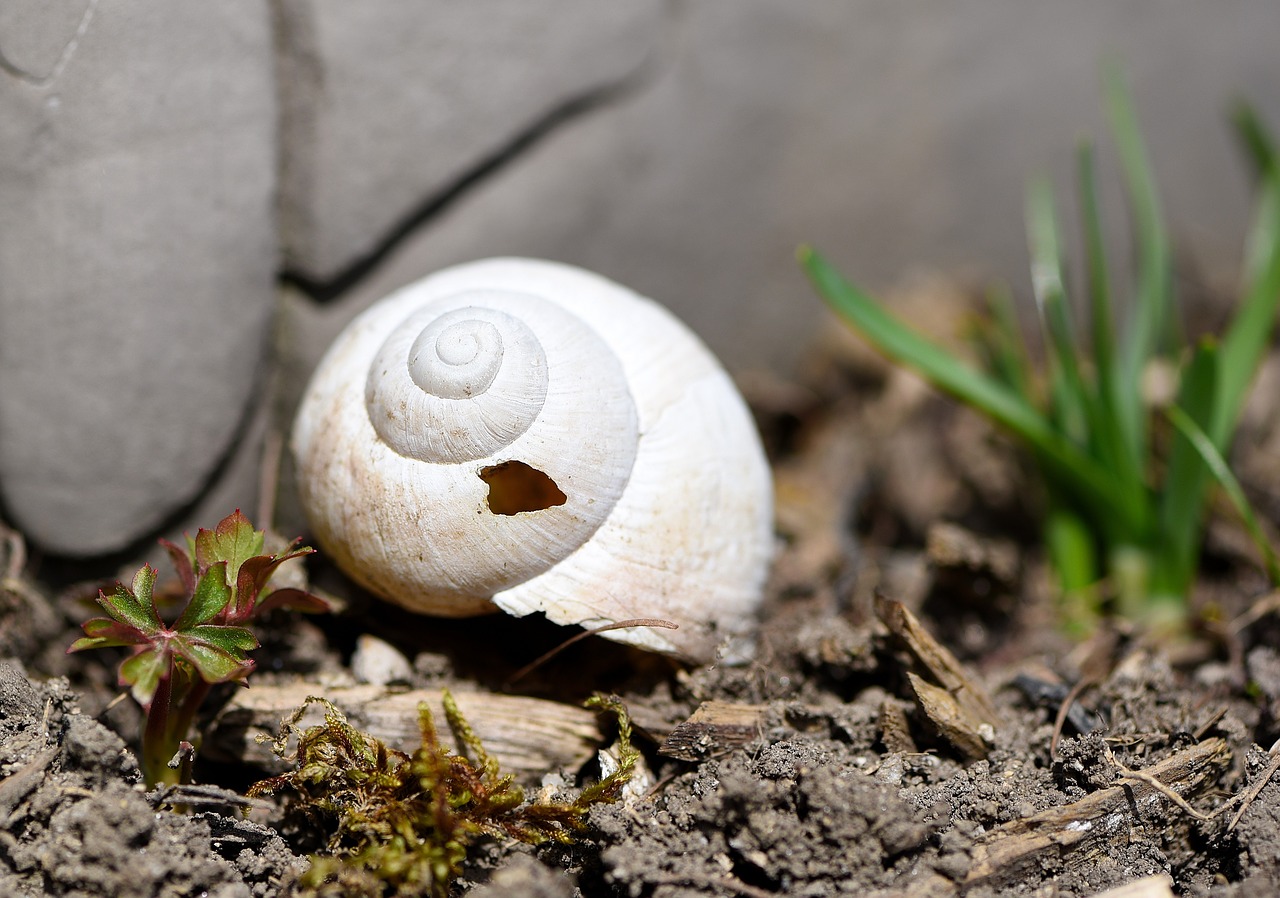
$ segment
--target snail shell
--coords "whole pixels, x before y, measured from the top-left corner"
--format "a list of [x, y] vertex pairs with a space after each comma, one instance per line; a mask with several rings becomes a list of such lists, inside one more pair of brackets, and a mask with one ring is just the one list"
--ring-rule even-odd
[[632, 628], [607, 632], [609, 638], [702, 661], [713, 657], [717, 647], [750, 634], [772, 549], [772, 491], [769, 471], [749, 412], [727, 375], [700, 341], [666, 310], [616, 283], [568, 265], [526, 259], [493, 259], [452, 267], [401, 289], [356, 318], [327, 352], [306, 392], [292, 435], [301, 499], [318, 542], [349, 576], [385, 599], [421, 613], [464, 617], [500, 609], [516, 616], [541, 612], [554, 622], [590, 628], [633, 618], [661, 618], [677, 623], [680, 629]]

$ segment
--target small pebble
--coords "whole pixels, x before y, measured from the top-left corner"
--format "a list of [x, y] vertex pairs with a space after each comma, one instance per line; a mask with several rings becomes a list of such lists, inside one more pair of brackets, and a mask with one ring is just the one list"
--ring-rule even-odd
[[351, 661], [351, 671], [358, 682], [383, 686], [396, 682], [410, 682], [413, 676], [413, 669], [405, 655], [388, 643], [372, 635], [363, 634], [357, 638], [356, 648]]

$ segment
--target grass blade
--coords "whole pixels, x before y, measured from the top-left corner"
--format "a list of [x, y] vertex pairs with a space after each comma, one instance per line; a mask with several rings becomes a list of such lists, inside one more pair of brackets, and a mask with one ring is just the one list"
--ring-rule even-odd
[[[1193, 578], [1197, 565], [1209, 472], [1200, 454], [1186, 435], [1179, 430], [1172, 441], [1163, 486], [1160, 513], [1162, 556], [1153, 577], [1160, 581], [1157, 585], [1162, 593], [1181, 596], [1185, 594]], [[1214, 341], [1201, 340], [1182, 377], [1177, 402], [1180, 412], [1201, 428], [1213, 416], [1219, 356]]]
[[1010, 295], [1006, 288], [993, 288], [987, 295], [988, 316], [978, 321], [974, 328], [973, 339], [986, 367], [1003, 383], [1033, 404], [1034, 378], [1031, 365], [1023, 343]]
[[[1060, 428], [1079, 445], [1087, 446], [1093, 457], [1112, 473], [1113, 489], [1123, 503], [1135, 509], [1146, 506], [1146, 483], [1140, 462], [1132, 455], [1127, 433], [1118, 416], [1112, 397], [1085, 380], [1079, 361], [1082, 350], [1071, 322], [1063, 277], [1062, 250], [1055, 202], [1050, 184], [1042, 180], [1033, 183], [1028, 193], [1027, 219], [1034, 288], [1051, 353], [1054, 377], [1051, 388]], [[1121, 542], [1139, 542], [1146, 533], [1115, 533]]]
[[1077, 158], [1080, 199], [1090, 311], [1092, 347], [1100, 394], [1105, 397], [1114, 396], [1116, 346], [1113, 325], [1114, 312], [1112, 308], [1111, 293], [1098, 199], [1093, 147], [1085, 143], [1079, 149]]
[[1274, 140], [1252, 106], [1243, 102], [1236, 105], [1232, 114], [1232, 121], [1242, 145], [1257, 174], [1264, 177], [1276, 170], [1277, 156]]
[[1222, 359], [1214, 417], [1206, 430], [1215, 447], [1221, 453], [1225, 453], [1248, 389], [1269, 345], [1280, 300], [1280, 171], [1272, 167], [1262, 179], [1259, 201], [1246, 252], [1244, 300], [1222, 341]]
[[[1121, 380], [1115, 395], [1126, 406], [1120, 418], [1130, 422], [1147, 420], [1141, 409], [1140, 383], [1144, 367], [1157, 352], [1159, 343], [1171, 325], [1172, 295], [1170, 242], [1162, 223], [1160, 207], [1145, 148], [1128, 92], [1118, 73], [1113, 73], [1108, 83], [1107, 96], [1112, 128], [1120, 158], [1134, 223], [1138, 255], [1138, 266], [1136, 303], [1122, 349], [1121, 361]], [[1140, 431], [1136, 442], [1138, 458], [1145, 457], [1146, 433]]]
[[1033, 289], [1052, 360], [1050, 392], [1059, 428], [1077, 444], [1088, 442], [1091, 400], [1081, 375], [1077, 359], [1078, 349], [1066, 304], [1061, 258], [1061, 244], [1052, 187], [1047, 180], [1038, 179], [1028, 189], [1026, 215]]
[[1095, 461], [1056, 432], [1049, 421], [1024, 398], [1005, 385], [951, 356], [945, 350], [908, 328], [847, 281], [829, 263], [810, 247], [802, 247], [797, 256], [821, 296], [881, 353], [917, 371], [937, 387], [978, 410], [1031, 445], [1040, 456], [1049, 475], [1075, 490], [1101, 520], [1119, 519], [1131, 532], [1140, 532], [1146, 525], [1144, 510], [1118, 501], [1112, 477]]
[[1096, 389], [1100, 420], [1103, 424], [1096, 433], [1099, 456], [1115, 470], [1123, 482], [1141, 483], [1143, 479], [1143, 460], [1141, 454], [1145, 431], [1144, 412], [1137, 395], [1123, 389], [1117, 370], [1114, 318], [1109, 275], [1099, 207], [1093, 148], [1086, 144], [1079, 148], [1077, 161], [1090, 311], [1092, 344], [1097, 383]]
[[1230, 500], [1251, 538], [1262, 554], [1267, 574], [1273, 585], [1280, 584], [1280, 562], [1246, 496], [1242, 487], [1231, 471], [1227, 463], [1204, 430], [1198, 426], [1190, 415], [1178, 406], [1170, 406], [1165, 409], [1165, 415], [1194, 448]]
[[1058, 574], [1063, 620], [1069, 632], [1082, 637], [1092, 631], [1097, 623], [1100, 600], [1098, 593], [1099, 579], [1099, 560], [1096, 546], [1097, 536], [1081, 516], [1061, 507], [1051, 507], [1046, 516], [1044, 531], [1045, 546], [1053, 568]]

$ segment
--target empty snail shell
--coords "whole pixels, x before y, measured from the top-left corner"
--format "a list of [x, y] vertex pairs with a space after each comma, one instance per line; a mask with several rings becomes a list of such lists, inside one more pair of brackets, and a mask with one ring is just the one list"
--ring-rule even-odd
[[301, 500], [318, 543], [352, 579], [391, 602], [427, 614], [462, 617], [501, 609], [518, 617], [540, 611], [554, 622], [590, 628], [637, 618], [659, 618], [679, 624], [676, 630], [640, 627], [609, 631], [613, 639], [702, 661], [750, 634], [772, 549], [772, 490], [769, 472], [750, 414], [728, 376], [698, 339], [665, 309], [614, 282], [565, 264], [523, 259], [490, 259], [446, 269], [394, 293], [355, 319], [330, 348], [307, 389], [292, 434]]

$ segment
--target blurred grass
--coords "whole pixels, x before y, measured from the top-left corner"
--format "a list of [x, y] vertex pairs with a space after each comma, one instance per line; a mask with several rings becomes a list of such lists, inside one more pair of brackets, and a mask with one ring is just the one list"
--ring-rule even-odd
[[[1121, 77], [1110, 75], [1105, 95], [1132, 225], [1136, 259], [1127, 327], [1120, 328], [1101, 222], [1094, 148], [1082, 145], [1077, 156], [1087, 327], [1078, 322], [1080, 305], [1071, 301], [1064, 269], [1064, 242], [1054, 193], [1047, 179], [1037, 179], [1028, 188], [1026, 217], [1033, 289], [1046, 350], [1043, 369], [1035, 368], [1006, 290], [993, 292], [989, 316], [975, 335], [983, 368], [972, 365], [919, 335], [846, 279], [815, 250], [802, 246], [799, 260], [819, 293], [851, 326], [887, 357], [909, 368], [1011, 433], [1028, 452], [1044, 484], [1043, 539], [1075, 628], [1087, 630], [1108, 606], [1141, 623], [1185, 618], [1187, 596], [1196, 576], [1211, 485], [1221, 483], [1255, 540], [1273, 580], [1280, 580], [1275, 556], [1225, 460], [1249, 388], [1271, 340], [1280, 294], [1280, 174], [1273, 138], [1253, 111], [1242, 104], [1233, 115], [1234, 127], [1257, 178], [1256, 210], [1247, 246], [1242, 294], [1222, 340], [1206, 337], [1189, 346], [1177, 317], [1171, 245], [1136, 114]], [[1177, 392], [1163, 408], [1143, 394], [1143, 377], [1157, 364], [1176, 372]]]

